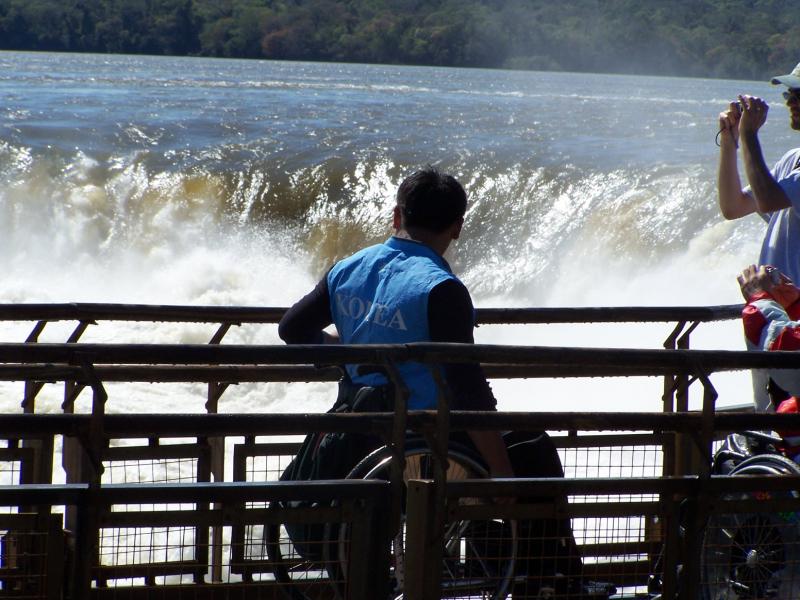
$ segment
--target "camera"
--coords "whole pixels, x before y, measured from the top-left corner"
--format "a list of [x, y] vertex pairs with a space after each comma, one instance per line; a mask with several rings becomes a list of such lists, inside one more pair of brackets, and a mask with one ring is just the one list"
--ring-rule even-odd
[[767, 266], [766, 271], [773, 285], [777, 285], [781, 283], [781, 275], [780, 271], [776, 268], [771, 266]]

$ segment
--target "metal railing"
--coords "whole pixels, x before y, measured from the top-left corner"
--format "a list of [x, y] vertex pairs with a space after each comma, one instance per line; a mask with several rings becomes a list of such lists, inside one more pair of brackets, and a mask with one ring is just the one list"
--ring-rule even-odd
[[[240, 557], [262, 537], [227, 535], [222, 577], [213, 577], [212, 549], [196, 535], [182, 542], [181, 560], [119, 561], [118, 556], [156, 554], [169, 542], [140, 542], [122, 537], [119, 530], [151, 535], [154, 529], [171, 527], [207, 531], [216, 527], [234, 530], [314, 518], [330, 523], [349, 523], [350, 515], [321, 507], [290, 512], [276, 503], [290, 498], [323, 501], [348, 496], [338, 481], [315, 484], [273, 482], [158, 483], [74, 485], [22, 485], [0, 488], [0, 506], [28, 507], [26, 513], [7, 516], [27, 522], [0, 524], [13, 539], [40, 537], [50, 550], [16, 554], [6, 549], [4, 565], [15, 555], [53, 557], [52, 548], [61, 543], [50, 522], [29, 511], [47, 507], [45, 519], [52, 519], [50, 505], [77, 512], [69, 528], [75, 534], [68, 572], [83, 575], [70, 581], [71, 597], [146, 597], [144, 590], [163, 595], [165, 585], [189, 586], [197, 594], [241, 592], [244, 597], [266, 597], [280, 586], [269, 575], [275, 563], [267, 554], [251, 553], [249, 562]], [[702, 574], [690, 571], [701, 563], [702, 528], [688, 529], [686, 524], [705, 522], [710, 514], [800, 511], [799, 498], [768, 499], [762, 493], [797, 490], [798, 478], [725, 478], [697, 476], [663, 477], [653, 468], [649, 476], [624, 478], [594, 477], [558, 480], [454, 481], [444, 486], [446, 503], [441, 517], [446, 521], [509, 518], [517, 519], [571, 517], [576, 523], [606, 520], [621, 538], [590, 540], [590, 530], [581, 546], [585, 556], [594, 558], [586, 574], [633, 588], [643, 586], [649, 574], [657, 573], [664, 579], [665, 597], [678, 597], [677, 565], [684, 565], [684, 586], [700, 586]], [[388, 431], [392, 420], [391, 414], [372, 415], [288, 415], [106, 415], [104, 431], [110, 440], [175, 438], [186, 439], [219, 436], [239, 437], [242, 431], [254, 434], [295, 433], [315, 430]], [[642, 437], [623, 433], [631, 430], [646, 431], [649, 444], [677, 432], [698, 431], [702, 416], [695, 414], [640, 414], [608, 415], [601, 419], [575, 413], [480, 414], [454, 413], [451, 423], [454, 428], [558, 428], [602, 430], [619, 434], [602, 436], [607, 448], [630, 444], [642, 447]], [[17, 415], [1, 417], [0, 431], [14, 431], [17, 437], [61, 435], [85, 441], [91, 439], [92, 415]], [[413, 483], [427, 488], [428, 501], [417, 502], [429, 511], [424, 515], [407, 508], [406, 542], [429, 548], [427, 553], [408, 552], [408, 578], [418, 569], [422, 582], [437, 581], [431, 567], [430, 543], [433, 484]], [[800, 426], [800, 418], [771, 415], [724, 414], [715, 416], [713, 431]], [[477, 501], [509, 495], [518, 498], [556, 495], [592, 499], [559, 506], [521, 501], [511, 506]], [[38, 590], [32, 597], [48, 597], [29, 578], [10, 569], [5, 578], [19, 589]], [[411, 413], [408, 427], [425, 431], [436, 424], [433, 413]], [[42, 585], [52, 586], [60, 575], [53, 564], [43, 565]], [[371, 574], [382, 572], [371, 560], [382, 555], [373, 552], [357, 553]], [[111, 535], [125, 550], [112, 556], [99, 550]], [[377, 512], [385, 527], [391, 503], [388, 488]], [[619, 523], [630, 529], [630, 520], [640, 521], [635, 539], [626, 538]], [[383, 535], [382, 551], [389, 549], [388, 536], [372, 525], [372, 540]], [[107, 468], [119, 457], [105, 449], [100, 459]], [[326, 588], [333, 584], [327, 573], [312, 585]], [[267, 573], [267, 578], [234, 578], [234, 574]], [[555, 439], [565, 448], [577, 446], [565, 435]], [[725, 494], [740, 494], [759, 491], [761, 496], [725, 498]], [[184, 454], [178, 444], [173, 454], [164, 446], [168, 458]], [[168, 580], [187, 573], [191, 579]], [[142, 457], [153, 459], [144, 445]], [[417, 597], [431, 598], [423, 588]], [[596, 440], [583, 440], [584, 445], [601, 443]], [[352, 592], [350, 598], [367, 598]]]
[[[430, 481], [407, 481], [420, 494], [407, 511], [406, 544], [426, 550], [409, 554], [407, 598], [433, 598], [441, 583], [436, 536], [451, 521], [569, 517], [586, 532], [581, 548], [593, 559], [586, 571], [639, 591], [654, 571], [661, 577], [663, 598], [694, 598], [702, 580], [703, 525], [711, 515], [728, 512], [748, 514], [771, 508], [800, 512], [796, 498], [766, 499], [757, 496], [717, 501], [718, 495], [796, 489], [794, 478], [715, 478], [708, 473], [713, 444], [721, 433], [749, 429], [800, 429], [798, 415], [718, 414], [715, 410], [716, 392], [708, 377], [715, 372], [767, 367], [799, 368], [800, 355], [688, 349], [690, 335], [700, 323], [738, 317], [741, 307], [564, 309], [485, 309], [477, 313], [481, 323], [623, 322], [658, 321], [678, 323], [660, 350], [437, 344], [393, 346], [263, 346], [220, 344], [233, 323], [276, 323], [284, 309], [241, 309], [70, 304], [0, 307], [0, 320], [37, 320], [27, 343], [0, 343], [0, 380], [26, 382], [24, 414], [0, 415], [0, 439], [8, 440], [0, 461], [15, 465], [8, 475], [17, 485], [0, 488], [0, 504], [28, 522], [7, 527], [6, 559], [20, 556], [11, 543], [23, 530], [52, 532], [52, 506], [65, 513], [65, 528], [74, 533], [74, 579], [57, 586], [58, 571], [45, 576], [46, 584], [25, 584], [0, 569], [0, 590], [33, 587], [33, 597], [54, 597], [40, 590], [68, 589], [72, 597], [148, 597], [148, 591], [189, 585], [194, 594], [227, 594], [233, 586], [245, 597], [271, 597], [281, 585], [274, 583], [275, 566], [266, 551], [253, 550], [265, 525], [320, 518], [327, 523], [351, 523], [355, 508], [318, 508], [297, 512], [280, 507], [281, 498], [335, 497], [345, 484], [259, 483], [282, 470], [269, 462], [292, 454], [297, 442], [275, 442], [272, 436], [301, 435], [312, 431], [374, 433], [394, 449], [393, 474], [370, 514], [392, 515], [371, 524], [380, 539], [375, 548], [355, 551], [365, 561], [347, 561], [346, 588], [324, 567], [309, 584], [304, 577], [304, 594], [368, 598], [363, 591], [386, 585], [390, 525], [399, 517], [405, 432], [414, 430], [427, 438], [436, 459]], [[490, 377], [597, 377], [656, 376], [664, 378], [663, 413], [451, 413], [443, 391], [438, 412], [406, 413], [402, 385], [397, 385], [396, 414], [244, 415], [216, 414], [216, 402], [228, 384], [246, 381], [334, 381], [343, 362], [381, 365], [397, 382], [396, 363], [409, 360], [424, 362], [481, 362]], [[660, 453], [637, 479], [583, 476], [573, 480], [445, 481], [447, 432], [472, 429], [568, 431], [556, 439], [568, 471], [582, 472], [593, 458], [612, 449], [658, 446]], [[197, 381], [209, 383], [206, 415], [106, 415], [106, 383]], [[208, 345], [140, 344], [88, 344], [78, 341], [89, 324], [103, 320], [218, 322], [219, 328]], [[142, 484], [109, 484], [109, 472], [129, 462], [163, 471], [180, 470], [179, 461], [190, 462], [188, 479], [147, 480]], [[137, 547], [144, 533], [163, 546], [187, 547], [168, 561], [138, 549], [133, 567], [127, 553], [104, 556], [103, 546]], [[58, 382], [65, 384], [64, 415], [35, 414], [34, 398], [44, 385]], [[47, 321], [78, 320], [78, 325], [65, 345], [36, 342]], [[60, 441], [68, 486], [52, 485], [53, 458]], [[688, 412], [688, 387], [698, 382], [704, 387], [702, 411]], [[74, 414], [74, 399], [87, 387], [92, 391], [92, 414]], [[518, 500], [556, 493], [572, 499], [562, 506]], [[618, 521], [633, 531], [628, 538], [591, 530]], [[170, 528], [178, 528], [189, 540], [172, 544]], [[515, 505], [499, 504], [486, 500], [503, 496], [519, 498]], [[352, 538], [367, 543], [356, 527]], [[48, 549], [61, 543], [50, 535]], [[162, 510], [173, 502], [185, 506]], [[122, 539], [132, 530], [133, 542]]]

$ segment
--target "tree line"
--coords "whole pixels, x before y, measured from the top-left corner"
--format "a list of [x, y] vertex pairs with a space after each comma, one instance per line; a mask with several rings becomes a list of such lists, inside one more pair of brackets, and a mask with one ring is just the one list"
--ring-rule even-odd
[[0, 49], [207, 56], [573, 71], [760, 79], [789, 71], [800, 59], [800, 17], [793, 0], [539, 0], [0, 0]]

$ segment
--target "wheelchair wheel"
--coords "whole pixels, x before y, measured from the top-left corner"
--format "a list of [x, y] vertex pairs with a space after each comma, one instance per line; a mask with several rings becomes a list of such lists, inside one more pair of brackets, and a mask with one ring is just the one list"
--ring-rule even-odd
[[[709, 519], [704, 537], [701, 560], [703, 600], [795, 600], [800, 598], [800, 512], [784, 513], [765, 512], [714, 515]], [[800, 469], [796, 463], [780, 455], [769, 454], [750, 457], [733, 468], [732, 475], [799, 475]], [[727, 500], [740, 500], [800, 497], [800, 492], [743, 492], [726, 495]]]
[[[442, 568], [442, 587], [441, 598], [468, 598], [501, 599], [507, 596], [513, 579], [517, 545], [516, 522], [509, 520], [493, 519], [479, 522], [462, 520], [446, 524], [444, 540], [444, 558]], [[488, 476], [487, 470], [471, 450], [452, 443], [448, 455], [447, 480], [484, 478]], [[413, 440], [406, 445], [406, 466], [403, 475], [404, 480], [433, 478], [433, 454], [424, 442]], [[348, 478], [389, 480], [391, 464], [390, 449], [383, 447], [370, 454], [353, 469]], [[391, 586], [390, 597], [396, 599], [404, 596], [405, 521], [404, 517], [399, 531], [392, 541], [390, 574]], [[337, 560], [330, 560], [346, 573], [348, 561], [348, 527], [344, 525], [339, 528], [337, 545], [330, 544], [329, 548], [337, 548]], [[471, 498], [463, 502], [477, 502]]]

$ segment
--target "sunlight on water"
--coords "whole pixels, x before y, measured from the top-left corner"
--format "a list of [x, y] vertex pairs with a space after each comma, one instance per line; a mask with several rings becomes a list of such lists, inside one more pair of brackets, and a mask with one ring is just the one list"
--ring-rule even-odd
[[[715, 209], [715, 116], [726, 100], [744, 89], [776, 95], [766, 84], [611, 76], [153, 58], [5, 54], [0, 85], [10, 104], [0, 109], [0, 231], [0, 251], [6, 259], [0, 302], [98, 302], [286, 306], [307, 292], [333, 261], [388, 235], [395, 188], [408, 172], [429, 162], [461, 178], [472, 201], [465, 230], [447, 258], [472, 291], [476, 306], [706, 305], [740, 302], [734, 274], [756, 257], [763, 226], [755, 218], [725, 223]], [[662, 383], [656, 379], [500, 381], [493, 384], [502, 408], [521, 410], [659, 410]], [[578, 326], [483, 326], [476, 334], [479, 342], [554, 345], [660, 347], [672, 325]], [[235, 385], [224, 394], [220, 409], [228, 412], [323, 410], [333, 401], [332, 385]], [[115, 386], [108, 411], [203, 411], [204, 386]], [[85, 341], [206, 343], [215, 328], [197, 325], [104, 324], [88, 329]], [[738, 322], [702, 327], [692, 336], [695, 348], [743, 348]], [[747, 375], [715, 376], [723, 404], [746, 403]], [[232, 329], [226, 343], [280, 343], [273, 325]], [[787, 132], [771, 121], [763, 134], [769, 161], [788, 147]], [[3, 386], [2, 410], [19, 411], [20, 385]], [[47, 388], [40, 401], [41, 411], [60, 411], [59, 390]], [[20, 341], [27, 336], [29, 324], [5, 326], [2, 339]], [[72, 325], [50, 325], [42, 340], [64, 341]]]

